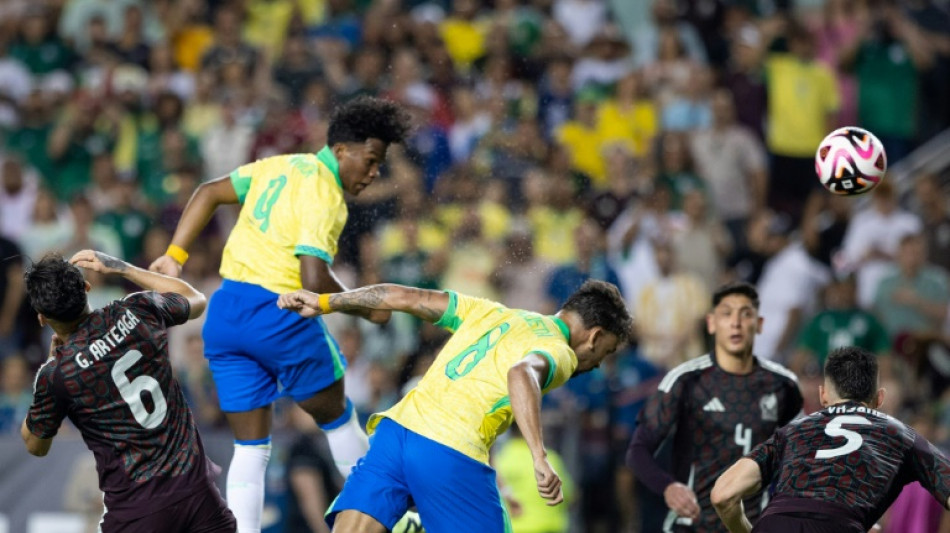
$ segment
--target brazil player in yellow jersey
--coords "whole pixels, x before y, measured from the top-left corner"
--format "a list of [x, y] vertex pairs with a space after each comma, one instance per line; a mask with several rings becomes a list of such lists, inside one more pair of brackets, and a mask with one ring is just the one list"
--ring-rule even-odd
[[[270, 456], [271, 404], [280, 396], [290, 396], [325, 430], [334, 458], [344, 477], [368, 448], [368, 441], [342, 388], [346, 362], [322, 321], [309, 320], [279, 310], [275, 304], [279, 294], [303, 288], [327, 293], [346, 290], [329, 270], [348, 214], [343, 192], [356, 196], [376, 179], [390, 143], [402, 142], [408, 131], [407, 114], [390, 101], [363, 97], [336, 108], [329, 122], [328, 145], [319, 152], [271, 156], [236, 169], [231, 175], [201, 185], [186, 206], [167, 253], [150, 265], [151, 270], [178, 277], [188, 257], [187, 252], [220, 204], [242, 204], [238, 220], [228, 239], [221, 262], [222, 287], [210, 299], [203, 335], [206, 355], [216, 385], [219, 401], [235, 436], [235, 448], [227, 479], [227, 501], [237, 519], [239, 533], [260, 533], [265, 469]], [[387, 311], [354, 312], [377, 323], [390, 318]]]
[[626, 339], [633, 323], [618, 289], [608, 282], [591, 280], [576, 291], [554, 317], [506, 307], [493, 301], [460, 295], [452, 291], [433, 291], [388, 284], [375, 285], [340, 294], [317, 294], [303, 290], [281, 295], [277, 305], [311, 318], [330, 312], [404, 311], [445, 328], [453, 333], [418, 385], [390, 410], [372, 415], [367, 426], [372, 436], [368, 453], [358, 463], [326, 516], [335, 533], [380, 533], [390, 530], [413, 501], [428, 533], [503, 533], [511, 530], [496, 484], [495, 473], [488, 463], [489, 451], [497, 436], [516, 420], [531, 452], [538, 490], [551, 506], [562, 502], [561, 481], [547, 460], [540, 424], [541, 395], [562, 385], [575, 374], [594, 369]]

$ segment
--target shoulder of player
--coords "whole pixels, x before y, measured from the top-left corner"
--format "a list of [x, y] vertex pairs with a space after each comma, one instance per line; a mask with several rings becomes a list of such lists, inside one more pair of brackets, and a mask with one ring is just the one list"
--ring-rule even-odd
[[796, 374], [784, 366], [778, 363], [760, 358], [757, 358], [761, 369], [776, 375], [785, 380], [787, 380], [798, 386], [798, 378]]
[[669, 392], [678, 381], [685, 379], [692, 375], [698, 374], [714, 366], [714, 363], [710, 354], [706, 354], [685, 362], [675, 367], [666, 374], [659, 384], [658, 389], [663, 392]]

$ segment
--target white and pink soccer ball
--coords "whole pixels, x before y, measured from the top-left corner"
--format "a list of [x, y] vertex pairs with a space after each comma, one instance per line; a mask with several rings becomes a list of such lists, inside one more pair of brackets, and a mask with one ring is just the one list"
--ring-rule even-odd
[[840, 195], [856, 195], [865, 193], [876, 187], [884, 177], [887, 166], [887, 159], [883, 146], [878, 138], [868, 131], [857, 127], [842, 127], [828, 134], [820, 143], [815, 156], [816, 171], [822, 185], [830, 192]]

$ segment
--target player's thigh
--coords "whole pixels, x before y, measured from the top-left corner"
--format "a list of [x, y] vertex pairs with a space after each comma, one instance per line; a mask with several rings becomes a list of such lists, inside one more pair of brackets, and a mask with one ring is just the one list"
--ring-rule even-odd
[[284, 389], [284, 395], [289, 396], [299, 403], [315, 401], [319, 400], [320, 412], [330, 416], [335, 413], [342, 414], [344, 403], [342, 384], [335, 390], [334, 385], [342, 381], [346, 367], [346, 361], [337, 343], [330, 334], [321, 318], [305, 319], [292, 313], [290, 319], [286, 320], [286, 331], [281, 335], [280, 350], [275, 356], [280, 362], [280, 367], [274, 369]]
[[410, 432], [405, 451], [406, 477], [426, 533], [504, 533], [511, 530], [510, 522], [496, 485], [496, 473], [491, 467], [448, 447]]
[[[335, 528], [337, 518], [345, 511], [356, 511], [373, 519], [387, 530], [391, 529], [408, 510], [410, 495], [403, 468], [405, 441], [408, 432], [400, 426], [389, 420], [383, 420], [370, 438], [370, 447], [366, 455], [358, 461], [345, 483], [342, 491], [331, 505], [326, 516], [328, 524]], [[354, 521], [364, 523], [351, 514], [344, 526], [351, 527]]]

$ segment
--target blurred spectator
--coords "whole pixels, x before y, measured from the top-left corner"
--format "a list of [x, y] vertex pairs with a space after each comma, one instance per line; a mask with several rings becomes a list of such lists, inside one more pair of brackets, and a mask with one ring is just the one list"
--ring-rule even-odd
[[[583, 212], [576, 204], [573, 186], [567, 177], [558, 175], [546, 177], [546, 182], [538, 185], [544, 188], [542, 203], [531, 203], [525, 214], [534, 238], [534, 251], [539, 258], [555, 265], [569, 264], [575, 260], [577, 255], [573, 235], [575, 230], [583, 221]], [[534, 179], [544, 179], [539, 173]]]
[[732, 95], [736, 118], [738, 122], [756, 134], [760, 141], [766, 139], [764, 130], [767, 112], [767, 92], [764, 62], [765, 57], [762, 33], [754, 25], [748, 24], [738, 29], [737, 34], [733, 40], [729, 64], [723, 79], [724, 85]]
[[701, 280], [694, 275], [679, 269], [672, 243], [662, 239], [655, 239], [653, 243], [653, 250], [659, 274], [658, 278], [645, 284], [640, 292], [634, 308], [634, 313], [638, 318], [636, 323], [639, 347], [644, 357], [659, 368], [669, 370], [702, 352], [702, 322], [707, 310], [707, 302], [710, 293]]
[[151, 223], [151, 218], [141, 208], [141, 202], [137, 202], [139, 194], [139, 185], [133, 180], [119, 180], [114, 187], [114, 203], [112, 207], [101, 211], [100, 215], [96, 218], [96, 222], [110, 228], [118, 236], [121, 247], [121, 257], [128, 258], [138, 258], [143, 250], [144, 237]]
[[645, 98], [639, 74], [635, 72], [630, 72], [617, 82], [613, 98], [605, 101], [598, 108], [597, 124], [602, 142], [609, 145], [617, 142], [635, 156], [640, 157], [645, 155], [657, 134], [658, 126], [657, 110], [652, 100]]
[[834, 270], [846, 273], [853, 272], [845, 266], [846, 262], [843, 251], [844, 241], [852, 220], [852, 199], [846, 196], [832, 195], [822, 191], [814, 191], [806, 204], [802, 224], [802, 240], [808, 252], [821, 263]]
[[21, 23], [19, 36], [10, 47], [9, 54], [23, 63], [33, 75], [39, 76], [63, 69], [70, 69], [75, 58], [71, 50], [50, 25], [50, 14], [45, 7], [39, 4], [35, 4], [27, 9]]
[[707, 200], [700, 190], [694, 190], [687, 193], [683, 202], [683, 211], [685, 218], [681, 226], [674, 230], [672, 237], [672, 243], [678, 266], [683, 272], [692, 274], [701, 280], [705, 288], [709, 291], [721, 284], [725, 267], [725, 259], [731, 254], [733, 246], [730, 236], [718, 218], [709, 213]]
[[858, 303], [865, 308], [870, 307], [875, 297], [878, 285], [897, 256], [900, 241], [905, 235], [920, 232], [921, 222], [917, 215], [899, 208], [897, 194], [891, 181], [884, 181], [873, 191], [871, 205], [855, 214], [852, 219], [844, 238], [842, 253], [843, 265], [840, 266], [846, 271], [857, 271]]
[[713, 124], [711, 128], [698, 131], [691, 137], [691, 152], [697, 172], [709, 189], [710, 199], [715, 212], [727, 227], [734, 242], [743, 243], [745, 227], [751, 214], [765, 207], [768, 187], [768, 173], [765, 152], [761, 143], [748, 128], [736, 122], [734, 102], [729, 90], [721, 89], [716, 91], [712, 99]]
[[917, 178], [915, 184], [915, 195], [922, 222], [922, 231], [927, 241], [928, 261], [929, 262], [950, 272], [950, 213], [948, 213], [948, 194], [934, 175], [924, 175]]
[[0, 274], [0, 293], [3, 297], [0, 301], [0, 359], [11, 356], [21, 348], [24, 340], [24, 333], [20, 325], [21, 309], [25, 299], [25, 290], [23, 278], [23, 266], [25, 262], [20, 249], [14, 242], [0, 235], [0, 266], [2, 270]]
[[810, 191], [818, 187], [818, 181], [813, 178], [815, 148], [836, 122], [840, 99], [834, 75], [829, 68], [815, 60], [815, 45], [812, 33], [797, 21], [789, 21], [784, 34], [789, 51], [770, 53], [766, 63], [766, 74], [768, 82], [768, 148], [771, 155], [771, 179], [768, 192], [768, 203], [771, 208], [789, 215], [795, 225], [800, 221], [805, 202]]
[[152, 8], [151, 2], [144, 3], [137, 0], [68, 0], [63, 6], [63, 10], [60, 16], [58, 30], [61, 37], [73, 43], [77, 50], [82, 53], [86, 51], [89, 43], [85, 38], [83, 31], [91, 19], [101, 17], [105, 24], [106, 30], [110, 40], [118, 38], [122, 31], [126, 9], [131, 5], [135, 5], [145, 10], [143, 18], [145, 38], [149, 42], [153, 42], [161, 38], [164, 34], [164, 28]]
[[90, 202], [85, 196], [77, 195], [69, 202], [72, 226], [71, 232], [61, 251], [65, 257], [84, 249], [93, 249], [115, 257], [122, 257], [122, 245], [119, 235], [109, 226], [97, 221], [95, 213]]
[[758, 285], [760, 300], [759, 314], [764, 318], [760, 333], [756, 339], [756, 356], [784, 364], [788, 361], [800, 330], [806, 319], [817, 310], [819, 292], [830, 280], [830, 270], [809, 255], [801, 241], [795, 236], [789, 235], [790, 229], [784, 215], [781, 219], [773, 220], [770, 230], [770, 247], [774, 252], [765, 264]]
[[663, 129], [667, 131], [684, 132], [707, 128], [712, 125], [712, 114], [710, 101], [714, 82], [713, 73], [707, 66], [695, 66], [688, 70], [688, 82], [684, 85], [673, 85], [662, 104], [661, 121]]
[[818, 26], [814, 29], [818, 59], [832, 70], [835, 74], [841, 99], [841, 104], [834, 127], [840, 127], [858, 124], [858, 86], [854, 75], [841, 68], [840, 56], [859, 39], [866, 28], [869, 15], [864, 4], [856, 0], [828, 0], [823, 7], [821, 19]]
[[574, 93], [571, 82], [572, 61], [566, 57], [557, 57], [548, 62], [539, 87], [539, 96], [538, 117], [541, 123], [546, 138], [551, 138], [561, 125], [570, 119], [574, 105]]
[[907, 333], [919, 335], [936, 333], [942, 327], [947, 311], [947, 302], [950, 302], [950, 281], [945, 271], [932, 265], [927, 262], [926, 242], [922, 234], [910, 233], [901, 238], [897, 254], [896, 273], [892, 270], [881, 278], [876, 291], [874, 301], [874, 308], [889, 333], [893, 336], [903, 333]]
[[[286, 90], [289, 96], [291, 107], [298, 108], [303, 104], [304, 92], [307, 86], [313, 81], [321, 78], [323, 73], [320, 61], [311, 51], [306, 37], [300, 33], [288, 37], [279, 60], [274, 71], [274, 80]], [[283, 35], [279, 33], [275, 33], [270, 29], [271, 34]], [[259, 5], [266, 2], [255, 2]]]
[[671, 32], [676, 35], [677, 40], [681, 42], [687, 56], [692, 60], [699, 63], [706, 63], [706, 50], [696, 29], [691, 23], [677, 19], [677, 0], [655, 0], [652, 5], [652, 24], [637, 31], [633, 44], [633, 48], [637, 55], [637, 67], [643, 67], [651, 64], [659, 58], [661, 49], [662, 33]]
[[498, 294], [490, 280], [498, 265], [497, 253], [485, 237], [483, 229], [483, 221], [473, 205], [465, 208], [461, 221], [451, 238], [452, 246], [437, 253], [437, 261], [444, 266], [441, 282], [442, 286], [451, 288], [465, 294], [499, 301]]
[[[891, 342], [887, 332], [879, 320], [872, 314], [858, 307], [856, 296], [856, 282], [852, 276], [832, 280], [823, 292], [824, 309], [806, 321], [797, 342], [797, 349], [789, 364], [789, 369], [798, 375], [805, 393], [808, 413], [818, 407], [817, 398], [813, 393], [822, 380], [824, 365], [827, 356], [832, 350], [846, 346], [855, 346], [865, 349], [882, 357], [889, 355]], [[882, 361], [882, 367], [889, 366]]]
[[94, 156], [110, 151], [115, 147], [119, 131], [118, 117], [111, 113], [102, 113], [103, 109], [102, 103], [87, 96], [72, 101], [61, 115], [49, 136], [46, 153], [53, 164], [46, 178], [59, 198], [64, 200], [83, 190], [90, 182], [92, 160]]
[[453, 100], [455, 116], [455, 121], [449, 131], [449, 142], [453, 163], [461, 163], [468, 160], [480, 140], [489, 130], [491, 126], [491, 118], [489, 114], [479, 108], [479, 102], [471, 89], [461, 87], [453, 90]]
[[226, 97], [220, 106], [220, 121], [213, 125], [201, 136], [200, 147], [204, 168], [204, 175], [211, 179], [227, 175], [248, 161], [251, 156], [252, 145], [255, 141], [255, 135], [254, 128], [241, 116], [242, 110], [233, 97]]
[[[249, 81], [253, 75], [260, 62], [259, 53], [257, 49], [241, 39], [241, 24], [240, 15], [234, 6], [223, 5], [214, 14], [214, 43], [207, 49], [201, 59], [201, 69], [209, 69], [217, 75], [220, 81]], [[230, 69], [231, 73], [226, 72]]]
[[20, 157], [14, 154], [7, 154], [0, 164], [0, 235], [15, 240], [19, 239], [30, 226], [32, 213], [38, 193], [39, 179], [35, 171], [25, 167]]
[[572, 83], [576, 90], [590, 89], [603, 93], [634, 67], [632, 58], [630, 54], [630, 45], [621, 36], [618, 29], [613, 25], [606, 25], [595, 36], [585, 48], [583, 54], [574, 65], [572, 76]]
[[120, 62], [134, 64], [144, 68], [148, 67], [151, 54], [150, 46], [145, 43], [142, 6], [131, 4], [124, 8], [122, 29], [120, 35], [110, 46], [111, 50]]
[[706, 192], [706, 184], [697, 174], [683, 133], [669, 131], [662, 136], [659, 146], [659, 165], [660, 173], [656, 184], [667, 189], [671, 192], [671, 202], [670, 209], [677, 211], [682, 211], [684, 197], [692, 191]]
[[312, 418], [298, 406], [292, 406], [290, 414], [290, 422], [297, 435], [289, 450], [286, 461], [288, 504], [284, 533], [329, 533], [330, 530], [323, 517], [325, 512], [342, 487], [343, 481], [334, 464], [324, 433], [318, 429]]
[[194, 415], [196, 423], [201, 427], [221, 427], [224, 422], [224, 416], [220, 409], [212, 375], [204, 356], [204, 346], [200, 333], [192, 332], [186, 338], [184, 349], [174, 366], [176, 378], [181, 385], [186, 399]]
[[560, 147], [570, 155], [572, 169], [588, 177], [595, 186], [604, 187], [605, 175], [604, 161], [601, 151], [602, 142], [601, 135], [597, 122], [597, 104], [600, 98], [594, 90], [585, 90], [575, 96], [573, 114], [570, 120], [562, 123], [555, 132], [555, 137]]
[[148, 61], [145, 66], [151, 75], [148, 84], [148, 91], [152, 96], [167, 92], [173, 93], [183, 101], [189, 101], [195, 93], [195, 76], [190, 72], [181, 68], [174, 56], [174, 51], [170, 44], [165, 42], [159, 42], [151, 46]]
[[899, 161], [912, 150], [918, 131], [918, 116], [920, 73], [932, 67], [934, 59], [930, 45], [916, 24], [895, 5], [883, 3], [872, 9], [870, 20], [864, 20], [865, 28], [856, 38], [854, 44], [841, 53], [841, 64], [855, 72], [858, 82], [858, 117], [862, 126], [874, 132], [884, 146], [889, 163], [893, 164]]
[[31, 370], [26, 359], [19, 354], [7, 352], [0, 359], [0, 435], [8, 435], [19, 434], [20, 427], [32, 402], [32, 389]]
[[552, 314], [558, 309], [550, 304], [545, 295], [545, 282], [554, 265], [535, 255], [531, 232], [526, 229], [518, 229], [509, 234], [504, 240], [502, 256], [494, 275], [496, 285], [501, 294], [500, 302], [508, 307], [531, 310], [544, 314]]
[[53, 251], [60, 251], [69, 242], [71, 230], [68, 218], [61, 210], [60, 206], [55, 196], [47, 188], [41, 188], [38, 192], [29, 227], [23, 234], [20, 240], [22, 244], [24, 254], [28, 257], [37, 260], [47, 253]]
[[[532, 464], [531, 453], [516, 424], [512, 424], [509, 430], [508, 438], [498, 448], [494, 455], [492, 463], [497, 472], [502, 488], [502, 493], [508, 502], [512, 530], [521, 533], [567, 533], [570, 524], [569, 511], [575, 497], [575, 488], [572, 478], [561, 457], [556, 451], [548, 449], [548, 460], [561, 479], [564, 501], [561, 505], [551, 508], [538, 493]], [[510, 502], [516, 502], [517, 507], [512, 506]]]
[[272, 60], [280, 55], [286, 48], [294, 37], [288, 35], [292, 29], [311, 26], [321, 21], [325, 7], [323, 2], [316, 0], [249, 0], [242, 3], [246, 19], [244, 23], [243, 34], [245, 41], [261, 50]]
[[445, 42], [447, 51], [456, 67], [464, 72], [468, 70], [471, 65], [484, 54], [486, 45], [485, 41], [486, 27], [477, 18], [480, 3], [476, 0], [452, 0], [452, 10], [450, 16], [440, 23], [440, 33]]
[[607, 19], [607, 7], [604, 0], [554, 0], [552, 12], [553, 19], [561, 25], [567, 32], [571, 42], [575, 47], [582, 48], [592, 41], [606, 23]]
[[608, 263], [605, 252], [605, 238], [603, 230], [593, 219], [586, 218], [575, 229], [573, 235], [577, 256], [574, 262], [557, 267], [548, 275], [546, 281], [545, 293], [550, 309], [558, 309], [562, 306], [569, 296], [589, 279], [597, 279], [620, 285], [615, 272]]

